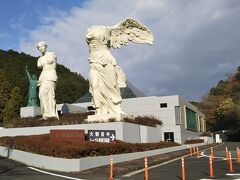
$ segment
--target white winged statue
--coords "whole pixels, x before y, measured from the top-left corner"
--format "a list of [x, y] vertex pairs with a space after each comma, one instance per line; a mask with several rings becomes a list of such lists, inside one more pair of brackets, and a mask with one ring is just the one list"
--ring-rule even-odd
[[131, 41], [135, 43], [146, 43], [152, 45], [153, 41], [153, 36], [150, 30], [144, 25], [133, 19], [126, 19], [114, 26], [93, 26], [87, 30], [86, 40], [89, 47], [89, 51], [90, 55], [89, 60], [90, 69], [89, 76], [89, 92], [91, 93], [93, 106], [95, 107], [97, 115], [116, 114], [126, 114], [122, 111], [121, 106], [122, 99], [121, 97], [120, 88], [126, 87], [126, 76], [122, 70], [118, 65], [115, 59], [112, 55], [110, 51], [111, 47], [115, 48], [119, 48], [123, 45], [127, 45], [128, 41]]

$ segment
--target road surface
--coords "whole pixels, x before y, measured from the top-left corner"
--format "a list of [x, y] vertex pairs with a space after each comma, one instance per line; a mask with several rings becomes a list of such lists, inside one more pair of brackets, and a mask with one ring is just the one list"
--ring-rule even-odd
[[[99, 180], [103, 179], [107, 180], [109, 178], [107, 176], [99, 174], [83, 175], [79, 175], [71, 173], [62, 173], [45, 171], [39, 170], [41, 169], [32, 168], [14, 161], [10, 160], [6, 158], [0, 158], [0, 180], [62, 180], [66, 179], [81, 180], [85, 179], [88, 180]], [[231, 142], [232, 143], [228, 142], [214, 149], [214, 153], [215, 157], [213, 164], [214, 175], [216, 180], [233, 179], [240, 179], [240, 164], [237, 163], [237, 155], [236, 148], [240, 146], [240, 142], [235, 143]], [[209, 176], [209, 158], [210, 150], [206, 150], [202, 152], [200, 158], [192, 157], [185, 157], [185, 164], [186, 180], [203, 180], [212, 179]], [[161, 165], [157, 165], [158, 167], [148, 169], [149, 180], [181, 180], [181, 160], [176, 160], [166, 164]], [[139, 172], [132, 172], [123, 176], [114, 178], [121, 180], [139, 180], [144, 179], [144, 172], [137, 173]], [[233, 167], [234, 173], [229, 173], [229, 167], [228, 163], [225, 158], [225, 149], [226, 145], [232, 153], [233, 159]]]

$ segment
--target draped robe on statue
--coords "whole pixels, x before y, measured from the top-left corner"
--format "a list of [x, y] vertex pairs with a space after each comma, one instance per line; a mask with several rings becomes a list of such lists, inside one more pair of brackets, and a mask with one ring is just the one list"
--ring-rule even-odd
[[108, 28], [104, 26], [93, 26], [88, 32], [86, 36], [90, 54], [89, 61], [90, 66], [89, 77], [89, 91], [92, 95], [93, 104], [97, 111], [97, 114], [119, 114], [123, 113], [120, 106], [122, 101], [120, 90], [120, 87], [126, 87], [126, 77], [124, 73], [121, 68], [117, 64], [115, 59], [112, 55], [110, 51], [109, 40], [110, 42], [110, 32]]
[[56, 109], [55, 92], [56, 82], [58, 78], [57, 76], [56, 69], [56, 54], [53, 52], [46, 52], [45, 55], [41, 56], [38, 60], [37, 64], [38, 68], [42, 69], [38, 82], [40, 87], [39, 88], [39, 95], [41, 110], [43, 118], [45, 119], [49, 117], [54, 117], [58, 118], [58, 114]]
[[133, 19], [128, 18], [113, 26], [93, 26], [89, 28], [86, 36], [86, 40], [88, 44], [89, 48], [90, 57], [89, 58], [90, 69], [89, 76], [89, 83], [90, 87], [89, 90], [93, 98], [92, 99], [93, 104], [96, 109], [97, 114], [101, 115], [112, 114], [124, 114], [120, 107], [122, 100], [120, 90], [121, 87], [126, 87], [126, 77], [124, 73], [117, 63], [115, 59], [110, 52], [110, 48], [119, 48], [123, 45], [127, 45], [129, 41], [136, 43], [144, 43], [152, 45], [153, 41], [153, 37], [151, 31], [144, 25]]

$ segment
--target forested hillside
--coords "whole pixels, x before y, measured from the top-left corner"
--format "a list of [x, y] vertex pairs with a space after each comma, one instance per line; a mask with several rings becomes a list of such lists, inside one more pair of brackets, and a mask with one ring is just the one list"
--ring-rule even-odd
[[202, 99], [201, 106], [202, 111], [206, 114], [206, 119], [210, 128], [210, 130], [216, 131], [221, 130], [230, 130], [234, 132], [240, 132], [240, 67], [238, 67], [237, 72], [234, 74], [229, 75], [226, 80], [220, 80], [217, 85], [216, 87], [211, 88], [208, 94]]
[[[27, 75], [25, 71], [25, 67], [27, 64], [30, 74], [35, 74], [39, 76], [42, 70], [37, 69], [37, 57], [33, 57], [24, 53], [19, 53], [15, 51], [11, 50], [6, 51], [0, 50], [0, 121], [2, 121], [3, 111], [11, 97], [11, 93], [18, 93], [17, 97], [22, 98], [15, 103], [21, 103], [21, 106], [26, 106], [27, 102], [28, 88], [28, 80]], [[56, 92], [56, 99], [57, 103], [71, 103], [80, 97], [88, 91], [88, 82], [79, 74], [71, 72], [68, 68], [58, 64], [57, 67], [57, 72], [59, 79], [57, 83]]]

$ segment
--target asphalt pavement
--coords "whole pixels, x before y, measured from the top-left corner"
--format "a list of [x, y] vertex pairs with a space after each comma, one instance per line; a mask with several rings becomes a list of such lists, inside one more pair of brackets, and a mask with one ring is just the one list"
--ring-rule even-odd
[[30, 169], [25, 165], [12, 160], [7, 159], [7, 158], [0, 157], [0, 180], [63, 180], [63, 178], [53, 176], [41, 173]]
[[[66, 179], [81, 180], [85, 179], [94, 180], [108, 179], [107, 175], [101, 175], [101, 172], [94, 174], [86, 175], [70, 173], [61, 173], [55, 172], [43, 171], [39, 169], [30, 168], [23, 164], [10, 160], [6, 158], [0, 158], [0, 180], [62, 180]], [[228, 142], [218, 147], [214, 148], [214, 157], [213, 163], [214, 179], [220, 180], [227, 179], [240, 179], [240, 164], [237, 163], [237, 155], [236, 148], [240, 146], [240, 142], [232, 143], [234, 142]], [[186, 180], [202, 180], [213, 179], [209, 177], [209, 158], [210, 150], [206, 150], [202, 152], [199, 158], [193, 157], [185, 157], [185, 166]], [[172, 162], [155, 165], [155, 168], [149, 167], [148, 173], [149, 175], [149, 180], [181, 180], [181, 159]], [[144, 172], [135, 171], [137, 172], [131, 172], [122, 176], [115, 178], [122, 180], [139, 180], [144, 179]], [[233, 160], [233, 167], [234, 173], [229, 173], [229, 165], [225, 158], [225, 146], [232, 152]]]
[[[237, 153], [236, 148], [240, 146], [240, 142], [235, 143], [231, 142], [232, 143], [228, 142], [218, 147], [213, 149], [214, 155], [215, 157], [213, 161], [213, 168], [214, 178], [209, 178], [210, 173], [209, 166], [209, 158], [210, 150], [207, 150], [201, 153], [200, 158], [192, 157], [187, 157], [184, 159], [185, 169], [185, 174], [186, 180], [200, 180], [215, 179], [219, 180], [230, 179], [240, 179], [240, 164], [237, 163]], [[175, 161], [149, 170], [148, 172], [149, 176], [149, 180], [181, 180], [182, 178], [181, 160], [177, 160]], [[233, 158], [233, 167], [234, 173], [229, 173], [229, 164], [226, 158], [225, 147], [228, 147], [228, 150], [231, 151]], [[144, 174], [143, 172], [127, 177], [123, 177], [119, 179], [126, 180], [137, 180], [144, 179]], [[129, 175], [124, 175], [127, 176]]]

